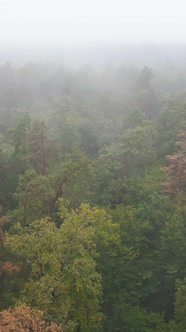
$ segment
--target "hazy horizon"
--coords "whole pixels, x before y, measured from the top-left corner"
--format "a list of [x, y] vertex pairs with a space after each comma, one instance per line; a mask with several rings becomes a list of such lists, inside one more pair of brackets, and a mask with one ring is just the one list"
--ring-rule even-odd
[[0, 0], [1, 7], [0, 18], [0, 28], [2, 33], [0, 35], [0, 44], [17, 45], [28, 45], [32, 43], [47, 45], [66, 44], [101, 43], [107, 44], [116, 43], [129, 44], [158, 43], [186, 43], [186, 27], [185, 14], [186, 6], [185, 1], [181, 0], [129, 0], [96, 0], [92, 1], [88, 0], [33, 0]]

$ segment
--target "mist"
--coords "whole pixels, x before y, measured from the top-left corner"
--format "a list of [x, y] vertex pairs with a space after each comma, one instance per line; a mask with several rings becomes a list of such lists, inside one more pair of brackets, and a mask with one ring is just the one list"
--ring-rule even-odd
[[186, 175], [186, 7], [185, 0], [0, 0], [0, 330], [6, 332], [14, 331], [103, 332], [165, 332], [186, 331]]
[[186, 6], [184, 0], [153, 0], [149, 1], [145, 0], [108, 0], [110, 1], [102, 0], [89, 1], [81, 0], [77, 1], [73, 0], [65, 0], [61, 1], [57, 0], [30, 0], [26, 1], [22, 0], [1, 0], [0, 27], [1, 31], [0, 42], [17, 44], [17, 43], [46, 42], [52, 44], [70, 43], [103, 42], [137, 43], [158, 42], [184, 42], [186, 29], [185, 14]]

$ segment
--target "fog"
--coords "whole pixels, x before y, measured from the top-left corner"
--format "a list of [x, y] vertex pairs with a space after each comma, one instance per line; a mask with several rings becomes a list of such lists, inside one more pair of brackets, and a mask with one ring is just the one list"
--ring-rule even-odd
[[186, 5], [184, 0], [101, 0], [26, 0], [1, 0], [0, 23], [0, 42], [11, 44], [29, 44], [30, 42], [56, 44], [67, 43], [105, 42], [109, 43], [114, 42], [126, 43], [167, 42], [185, 42], [186, 23], [185, 18]]
[[[52, 0], [0, 0], [0, 64], [9, 61], [14, 63], [37, 62], [50, 62], [61, 63], [67, 66], [95, 65], [97, 66], [119, 64], [128, 64], [135, 63], [141, 65], [145, 64], [154, 65], [160, 61], [164, 63], [177, 61], [183, 63], [185, 55], [185, 35], [186, 29], [185, 12], [186, 6], [184, 0], [108, 0]], [[176, 44], [176, 48], [171, 47]]]
[[0, 0], [0, 331], [48, 331], [99, 332], [128, 331], [165, 332], [186, 331], [186, 135], [186, 0]]

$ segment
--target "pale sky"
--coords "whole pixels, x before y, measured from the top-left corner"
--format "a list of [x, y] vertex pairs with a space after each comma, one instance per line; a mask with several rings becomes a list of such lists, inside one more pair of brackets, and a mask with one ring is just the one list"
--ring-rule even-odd
[[59, 43], [70, 42], [117, 42], [121, 43], [162, 42], [186, 42], [186, 0], [0, 0], [0, 42], [10, 43], [35, 42]]

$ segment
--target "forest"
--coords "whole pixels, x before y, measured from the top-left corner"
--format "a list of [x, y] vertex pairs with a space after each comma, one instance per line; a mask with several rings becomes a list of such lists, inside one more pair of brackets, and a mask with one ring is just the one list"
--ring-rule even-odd
[[32, 62], [23, 64], [1, 63], [0, 68], [0, 331], [94, 332], [186, 332], [186, 65], [164, 60], [154, 65], [126, 64], [122, 62], [99, 67], [87, 64], [74, 68], [66, 68], [63, 64]]

